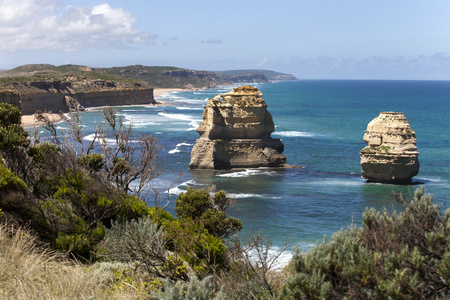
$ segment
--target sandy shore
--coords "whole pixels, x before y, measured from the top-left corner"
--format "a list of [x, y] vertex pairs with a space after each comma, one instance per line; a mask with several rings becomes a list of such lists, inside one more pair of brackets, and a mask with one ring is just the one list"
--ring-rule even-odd
[[[163, 101], [158, 101], [158, 97], [159, 98], [165, 94], [173, 92], [182, 91], [185, 89], [173, 88], [156, 88], [153, 92], [154, 97], [156, 101], [157, 101], [159, 105], [163, 105], [167, 103]], [[32, 115], [22, 115], [22, 126], [27, 127], [38, 126], [43, 125], [35, 121], [35, 116], [34, 114]], [[60, 114], [52, 113], [47, 113], [53, 121], [58, 122], [62, 121], [62, 118]]]
[[173, 92], [181, 91], [185, 91], [185, 89], [173, 88], [155, 88], [153, 92], [153, 93], [155, 100], [165, 94]]
[[[43, 124], [39, 122], [36, 122], [35, 118], [35, 114], [31, 115], [22, 115], [21, 119], [22, 125], [22, 126], [26, 127], [39, 126]], [[43, 114], [49, 116], [49, 118], [55, 122], [59, 122], [62, 121], [62, 118], [60, 114], [52, 113], [45, 113]]]

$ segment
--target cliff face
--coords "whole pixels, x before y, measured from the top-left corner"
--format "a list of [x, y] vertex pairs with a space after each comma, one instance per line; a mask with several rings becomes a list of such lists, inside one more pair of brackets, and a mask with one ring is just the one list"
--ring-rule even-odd
[[4, 102], [10, 104], [11, 104], [19, 108], [20, 108], [20, 95], [17, 91], [13, 90], [3, 90], [1, 91], [0, 92], [0, 102]]
[[418, 150], [416, 146], [416, 139], [415, 134], [406, 118], [402, 113], [392, 112], [381, 112], [380, 115], [369, 123], [363, 139], [369, 145], [360, 151], [360, 155], [361, 161], [362, 177], [372, 182], [393, 183], [407, 184], [411, 182], [412, 177], [418, 174], [419, 170]]
[[153, 97], [153, 88], [147, 87], [137, 83], [127, 83], [99, 80], [83, 80], [74, 82], [66, 81], [50, 81], [19, 83], [14, 83], [13, 86], [16, 92], [19, 96], [19, 104], [22, 114], [32, 114], [39, 110], [57, 112], [68, 112], [70, 108], [69, 102], [73, 104], [74, 100], [78, 102], [77, 107], [87, 107], [143, 104], [147, 104], [156, 103]]
[[209, 99], [203, 113], [203, 120], [196, 131], [201, 135], [193, 147], [189, 167], [193, 169], [223, 169], [257, 167], [265, 166], [280, 167], [284, 166], [287, 158], [282, 154], [284, 147], [280, 140], [271, 138], [271, 134], [274, 130], [274, 124], [261, 93], [258, 89], [250, 86], [241, 86], [228, 93]]

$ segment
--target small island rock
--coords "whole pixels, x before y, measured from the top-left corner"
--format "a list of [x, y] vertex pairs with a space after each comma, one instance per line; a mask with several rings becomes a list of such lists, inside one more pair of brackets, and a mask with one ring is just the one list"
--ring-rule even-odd
[[361, 176], [371, 182], [402, 184], [410, 184], [412, 177], [418, 174], [419, 170], [418, 150], [416, 146], [416, 140], [415, 133], [403, 113], [395, 112], [381, 112], [379, 116], [372, 120], [368, 125], [363, 139], [369, 145], [360, 151]]
[[202, 123], [198, 126], [197, 131], [200, 135], [191, 152], [191, 161], [189, 165], [190, 169], [224, 169], [258, 167], [283, 167], [286, 163], [286, 157], [282, 154], [284, 147], [280, 140], [271, 138], [271, 134], [275, 128], [271, 114], [267, 110], [267, 106], [260, 91], [256, 88], [246, 85], [234, 89], [230, 92], [210, 98], [204, 109]]

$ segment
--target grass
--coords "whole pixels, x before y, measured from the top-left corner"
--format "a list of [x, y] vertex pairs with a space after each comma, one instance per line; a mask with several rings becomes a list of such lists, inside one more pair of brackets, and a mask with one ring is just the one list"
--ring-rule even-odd
[[131, 79], [121, 76], [118, 74], [111, 74], [98, 69], [93, 69], [85, 66], [69, 65], [56, 66], [43, 64], [38, 64], [36, 65], [29, 65], [21, 66], [11, 70], [6, 71], [0, 78], [0, 85], [4, 86], [10, 83], [20, 82], [41, 81], [52, 81], [56, 80], [67, 81], [69, 76], [71, 81], [78, 81], [84, 79], [91, 79], [108, 80], [122, 82], [136, 82], [136, 80]]
[[36, 239], [25, 230], [4, 225], [0, 225], [0, 299], [7, 299], [115, 299], [140, 299], [141, 295], [136, 287], [119, 282], [114, 274], [115, 269], [105, 263], [87, 267], [63, 259], [56, 253], [37, 247], [35, 243]]

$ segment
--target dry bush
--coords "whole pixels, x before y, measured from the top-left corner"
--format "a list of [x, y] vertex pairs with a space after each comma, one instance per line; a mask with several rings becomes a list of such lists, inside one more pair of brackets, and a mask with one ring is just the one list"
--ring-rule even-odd
[[0, 298], [5, 299], [102, 299], [136, 299], [140, 297], [135, 288], [125, 289], [126, 290], [111, 289], [111, 285], [114, 281], [109, 273], [100, 268], [86, 268], [72, 262], [62, 260], [60, 256], [52, 252], [35, 247], [35, 238], [25, 230], [2, 224], [0, 228]]
[[288, 275], [286, 270], [279, 265], [278, 259], [288, 247], [287, 239], [283, 248], [277, 251], [273, 250], [271, 240], [262, 236], [260, 232], [256, 234], [252, 234], [240, 241], [236, 240], [229, 242], [225, 260], [227, 265], [227, 270], [220, 273], [220, 275], [216, 278], [217, 282], [216, 284], [222, 288], [222, 292], [227, 294], [228, 299], [275, 299], [282, 284]]

